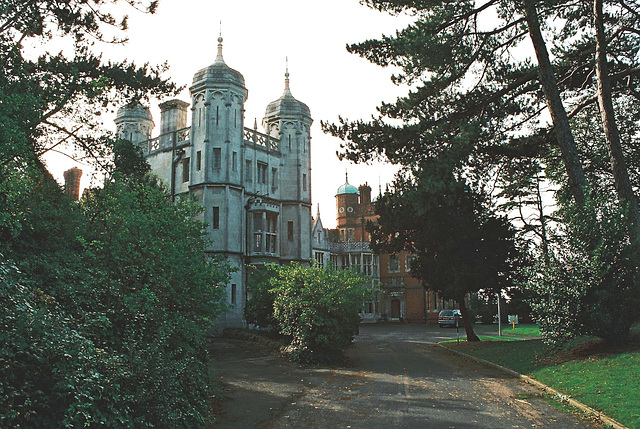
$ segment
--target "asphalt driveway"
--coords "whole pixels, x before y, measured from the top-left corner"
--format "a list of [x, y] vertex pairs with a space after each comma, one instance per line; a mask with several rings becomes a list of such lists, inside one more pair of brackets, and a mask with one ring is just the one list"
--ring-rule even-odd
[[554, 408], [538, 389], [502, 373], [455, 356], [435, 345], [438, 341], [456, 336], [455, 329], [441, 329], [435, 326], [396, 324], [362, 324], [354, 345], [349, 351], [349, 366], [335, 368], [298, 366], [256, 344], [238, 340], [216, 339], [212, 347], [213, 358], [212, 370], [222, 386], [218, 402], [220, 413], [214, 427], [239, 429], [248, 428], [447, 428], [596, 428], [601, 426]]

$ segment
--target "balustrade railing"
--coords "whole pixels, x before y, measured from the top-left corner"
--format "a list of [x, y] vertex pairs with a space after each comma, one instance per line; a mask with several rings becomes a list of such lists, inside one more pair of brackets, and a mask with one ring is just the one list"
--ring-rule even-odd
[[[140, 143], [140, 147], [145, 155], [160, 149], [167, 149], [173, 147], [174, 141], [177, 147], [190, 140], [191, 127], [187, 127], [167, 133]], [[243, 131], [243, 138], [245, 142], [249, 142], [266, 149], [270, 151], [279, 151], [279, 141], [271, 136], [261, 133], [256, 130], [245, 127]]]
[[178, 146], [190, 140], [190, 127], [186, 127], [181, 129], [162, 134], [159, 136], [140, 143], [140, 147], [145, 155], [158, 150], [172, 148], [175, 140], [175, 145]]
[[330, 250], [337, 253], [359, 251], [363, 251], [372, 252], [371, 247], [369, 242], [365, 241], [352, 241], [350, 242], [334, 242], [330, 243]]
[[279, 141], [271, 136], [261, 133], [256, 130], [245, 127], [243, 131], [243, 139], [247, 142], [249, 142], [262, 147], [270, 151], [279, 151]]

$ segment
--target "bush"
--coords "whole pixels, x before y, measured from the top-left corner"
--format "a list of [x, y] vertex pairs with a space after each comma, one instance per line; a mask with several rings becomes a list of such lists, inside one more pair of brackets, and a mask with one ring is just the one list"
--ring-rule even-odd
[[292, 338], [290, 346], [292, 357], [299, 362], [310, 363], [332, 363], [342, 360], [345, 349], [352, 343], [360, 321], [359, 312], [370, 291], [366, 286], [368, 282], [366, 278], [350, 270], [328, 270], [318, 267], [304, 268], [298, 265], [271, 267], [275, 274], [271, 280], [274, 303], [274, 317], [278, 322], [282, 334], [288, 335]]
[[278, 322], [274, 316], [274, 292], [271, 291], [272, 287], [271, 280], [277, 273], [277, 268], [268, 265], [266, 266], [247, 266], [250, 271], [248, 287], [249, 298], [245, 307], [245, 319], [248, 324], [252, 324], [271, 333], [277, 333], [280, 329]]
[[0, 225], [1, 247], [10, 263], [3, 260], [0, 251], [0, 427], [46, 428], [107, 426], [112, 427], [204, 427], [210, 419], [209, 410], [210, 389], [207, 366], [206, 332], [223, 308], [223, 284], [228, 281], [229, 266], [223, 261], [205, 258], [203, 224], [195, 219], [201, 208], [191, 201], [183, 200], [175, 204], [155, 183], [134, 165], [132, 169], [116, 172], [101, 189], [94, 189], [78, 204], [65, 197], [57, 185], [48, 177], [22, 178], [31, 185], [20, 193], [12, 193], [7, 206], [0, 205], [0, 214], [23, 213], [19, 224]]
[[543, 257], [528, 272], [528, 279], [525, 286], [537, 295], [532, 301], [532, 308], [540, 327], [541, 334], [548, 342], [556, 343], [581, 335], [591, 335], [599, 337], [611, 345], [626, 342], [631, 326], [639, 318], [640, 292], [637, 275], [638, 271], [637, 253], [629, 239], [623, 211], [606, 198], [594, 194], [582, 209], [568, 204], [561, 213], [566, 221], [557, 247], [546, 263]]

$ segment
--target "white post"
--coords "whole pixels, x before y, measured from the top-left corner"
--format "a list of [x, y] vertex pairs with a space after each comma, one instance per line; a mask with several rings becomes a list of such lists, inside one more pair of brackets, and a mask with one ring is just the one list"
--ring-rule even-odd
[[498, 335], [501, 336], [501, 326], [500, 307], [500, 294], [498, 291], [497, 296], [497, 302], [498, 320]]

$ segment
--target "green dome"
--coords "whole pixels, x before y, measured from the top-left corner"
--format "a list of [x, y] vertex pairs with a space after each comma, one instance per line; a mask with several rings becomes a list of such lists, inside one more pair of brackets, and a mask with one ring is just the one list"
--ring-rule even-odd
[[339, 187], [335, 195], [352, 194], [359, 195], [359, 193], [358, 188], [348, 183], [348, 178], [345, 183]]

